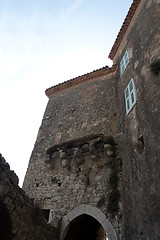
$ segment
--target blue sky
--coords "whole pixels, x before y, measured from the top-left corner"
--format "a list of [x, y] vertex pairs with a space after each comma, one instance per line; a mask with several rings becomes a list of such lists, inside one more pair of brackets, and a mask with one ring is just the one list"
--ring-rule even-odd
[[47, 88], [72, 78], [92, 71], [98, 69], [107, 65], [111, 66], [112, 62], [108, 60], [108, 55], [114, 42], [119, 30], [133, 0], [117, 0], [113, 1], [105, 0], [7, 0], [0, 0], [0, 111], [1, 115], [0, 122], [0, 151], [5, 158], [20, 178], [20, 185], [22, 183], [42, 118], [48, 100], [44, 93]]

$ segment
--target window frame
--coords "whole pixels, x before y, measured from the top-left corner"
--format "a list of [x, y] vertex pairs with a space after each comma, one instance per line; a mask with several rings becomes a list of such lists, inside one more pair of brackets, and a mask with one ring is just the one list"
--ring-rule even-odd
[[129, 113], [136, 103], [136, 94], [134, 81], [133, 77], [129, 82], [126, 88], [125, 89], [124, 93], [125, 97], [126, 113], [127, 116]]
[[129, 52], [128, 49], [127, 49], [124, 54], [120, 62], [120, 72], [121, 76], [122, 76], [130, 60], [129, 56]]

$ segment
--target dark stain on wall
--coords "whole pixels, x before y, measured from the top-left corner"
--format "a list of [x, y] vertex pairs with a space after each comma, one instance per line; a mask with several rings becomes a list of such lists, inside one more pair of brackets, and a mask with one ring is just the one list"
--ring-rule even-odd
[[12, 232], [11, 219], [7, 209], [5, 205], [1, 199], [0, 197], [0, 239], [3, 240], [12, 240]]

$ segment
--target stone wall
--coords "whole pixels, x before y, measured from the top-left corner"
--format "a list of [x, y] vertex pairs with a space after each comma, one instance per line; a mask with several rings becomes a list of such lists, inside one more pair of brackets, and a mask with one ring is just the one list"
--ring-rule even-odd
[[[160, 210], [159, 206], [160, 192], [159, 169], [160, 137], [159, 133], [160, 125], [160, 110], [159, 106], [160, 92], [160, 73], [156, 75], [151, 71], [151, 64], [159, 59], [160, 45], [160, 0], [134, 0], [138, 7], [118, 48], [114, 61], [117, 65], [116, 75], [106, 73], [106, 76], [89, 79], [89, 74], [86, 82], [79, 82], [77, 86], [71, 80], [71, 87], [64, 88], [70, 82], [65, 83], [61, 92], [60, 88], [50, 89], [49, 94], [50, 99], [48, 103], [31, 157], [23, 186], [28, 195], [40, 201], [44, 209], [50, 209], [50, 221], [56, 226], [61, 218], [69, 215], [73, 208], [89, 204], [93, 207], [98, 207], [111, 222], [116, 231], [118, 239], [130, 240], [135, 239], [139, 240], [146, 239], [153, 240], [160, 239]], [[136, 95], [136, 104], [126, 116], [124, 92], [131, 78], [134, 80]], [[120, 74], [120, 62], [127, 48], [130, 50], [130, 60], [123, 74]], [[119, 209], [110, 215], [110, 210], [115, 199], [118, 200]], [[122, 193], [120, 198], [117, 189], [121, 192], [120, 153], [122, 158]], [[123, 231], [123, 236], [121, 237], [121, 209], [122, 207]], [[114, 140], [112, 143], [105, 140], [112, 135]], [[109, 157], [109, 149], [113, 152]], [[113, 192], [112, 186], [116, 187]], [[113, 183], [116, 178], [116, 184]]]
[[[158, 134], [160, 127], [160, 109], [159, 105], [160, 93], [160, 75], [154, 75], [150, 69], [150, 65], [156, 60], [160, 59], [159, 52], [160, 54], [160, 4], [156, 1], [149, 0], [147, 1], [141, 1], [140, 6], [141, 9], [136, 18], [135, 23], [127, 37], [125, 36], [124, 45], [119, 47], [119, 57], [117, 61], [118, 66], [126, 49], [131, 48], [133, 55], [123, 75], [120, 78], [120, 69], [118, 68], [117, 74], [116, 87], [118, 122], [119, 127], [123, 141], [122, 157], [123, 159], [123, 179], [122, 183], [123, 187], [123, 213], [124, 239], [160, 239], [160, 207], [159, 203], [160, 195], [160, 182], [159, 173], [160, 167], [159, 163], [160, 143], [160, 135]], [[127, 116], [126, 114], [124, 96], [124, 90], [132, 77], [134, 80], [136, 92], [136, 104]]]
[[[111, 136], [116, 136], [117, 128], [117, 118], [115, 112], [114, 75], [109, 75], [107, 72], [105, 76], [86, 81], [78, 85], [53, 94], [49, 100], [32, 154], [24, 181], [23, 188], [28, 195], [41, 203], [43, 208], [50, 211], [49, 221], [56, 227], [59, 221], [74, 208], [82, 204], [88, 204], [102, 210], [115, 226], [118, 237], [120, 235], [121, 227], [121, 213], [120, 194], [121, 188], [120, 184], [121, 172], [121, 161], [117, 154], [117, 146]], [[116, 179], [116, 183], [110, 183], [110, 176]], [[113, 184], [115, 188], [112, 190]], [[113, 205], [111, 202], [113, 198]]]
[[39, 201], [44, 209], [50, 210], [49, 222], [56, 227], [62, 218], [75, 208], [83, 204], [87, 204], [99, 208], [111, 222], [115, 228], [118, 237], [121, 233], [121, 202], [120, 198], [121, 186], [121, 160], [117, 153], [117, 148], [112, 137], [110, 136], [106, 137], [102, 134], [96, 135], [92, 134], [82, 138], [65, 142], [61, 144], [55, 145], [46, 150], [44, 162], [45, 162], [45, 176], [42, 180], [37, 177], [36, 188], [28, 193], [33, 197]]
[[[23, 186], [24, 190], [30, 195], [34, 191], [38, 189], [36, 184], [43, 185], [44, 179], [44, 175], [46, 175], [48, 170], [45, 161], [46, 150], [55, 145], [60, 144], [73, 139], [77, 139], [92, 134], [103, 134], [106, 136], [113, 136], [116, 131], [117, 121], [115, 110], [115, 105], [114, 82], [113, 76], [106, 76], [101, 78], [86, 82], [60, 92], [53, 94], [48, 103], [37, 138], [30, 160]], [[41, 192], [40, 187], [38, 192]]]
[[34, 240], [57, 240], [58, 238], [57, 231], [50, 225], [44, 219], [40, 209], [38, 205], [34, 205], [33, 200], [29, 199], [25, 194], [23, 190], [18, 186], [18, 178], [14, 172], [15, 171], [10, 171], [10, 167], [0, 153], [0, 240], [28, 240], [26, 239]]

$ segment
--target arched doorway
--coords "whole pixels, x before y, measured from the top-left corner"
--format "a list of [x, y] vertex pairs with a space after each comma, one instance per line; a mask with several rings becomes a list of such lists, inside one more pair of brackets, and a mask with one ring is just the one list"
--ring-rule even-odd
[[70, 226], [68, 230], [64, 239], [65, 240], [104, 240], [106, 239], [105, 234], [106, 236], [104, 229], [102, 228], [100, 223], [94, 218], [93, 217], [86, 214], [83, 214], [71, 221]]
[[[116, 234], [114, 229], [112, 225], [108, 219], [107, 219], [105, 214], [99, 209], [90, 205], [83, 204], [75, 208], [62, 218], [61, 231], [61, 240], [79, 240], [81, 239], [86, 240], [84, 239], [91, 240], [99, 240], [97, 237], [98, 237], [100, 233], [101, 235], [107, 233], [108, 239], [109, 240], [117, 240]], [[99, 239], [102, 240], [101, 238]]]

